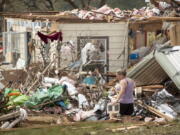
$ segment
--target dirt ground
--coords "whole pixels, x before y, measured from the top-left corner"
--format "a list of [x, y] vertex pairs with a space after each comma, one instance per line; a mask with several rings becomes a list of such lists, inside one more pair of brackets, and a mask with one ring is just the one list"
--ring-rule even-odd
[[[155, 123], [146, 124], [145, 126], [141, 126], [135, 129], [132, 129], [120, 131], [112, 131], [112, 129], [115, 129], [127, 127], [134, 125], [138, 125], [136, 124], [124, 123], [123, 124], [119, 122], [81, 122], [74, 125], [57, 125], [55, 126], [51, 125], [51, 126], [28, 128], [23, 128], [15, 129], [7, 131], [0, 131], [0, 135], [180, 135], [180, 121], [175, 121], [175, 122], [163, 124], [164, 125], [153, 124]], [[142, 124], [140, 123], [139, 123], [138, 124]]]

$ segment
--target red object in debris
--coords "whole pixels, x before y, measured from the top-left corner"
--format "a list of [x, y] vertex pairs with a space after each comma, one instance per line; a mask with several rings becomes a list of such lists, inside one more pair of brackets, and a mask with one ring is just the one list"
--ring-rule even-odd
[[3, 51], [3, 48], [0, 48], [0, 53], [4, 52]]
[[8, 96], [18, 96], [22, 93], [18, 92], [13, 92], [15, 93], [9, 93]]
[[58, 40], [62, 41], [63, 40], [62, 36], [62, 32], [58, 32], [48, 35], [46, 35], [40, 32], [37, 33], [38, 35], [41, 39], [43, 41], [47, 44], [48, 43], [48, 39], [52, 40], [50, 41]]

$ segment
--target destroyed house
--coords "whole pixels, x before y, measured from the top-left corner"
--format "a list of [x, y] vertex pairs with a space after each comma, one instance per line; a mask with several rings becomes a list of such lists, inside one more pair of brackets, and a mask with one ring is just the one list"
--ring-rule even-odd
[[[100, 20], [80, 19], [79, 17], [72, 15], [60, 15], [59, 12], [35, 12], [33, 13], [4, 13], [3, 16], [4, 20], [3, 23], [4, 28], [3, 32], [4, 44], [3, 42], [4, 48], [3, 50], [5, 58], [5, 61], [11, 63], [17, 63], [17, 59], [20, 58], [24, 60], [26, 64], [29, 64], [29, 48], [28, 43], [33, 39], [35, 48], [31, 57], [31, 63], [35, 63], [43, 61], [45, 58], [42, 57], [42, 51], [38, 48], [41, 48], [44, 41], [38, 36], [38, 32], [47, 33], [60, 32], [62, 33], [62, 37], [61, 50], [57, 53], [60, 54], [61, 62], [60, 67], [67, 67], [71, 63], [83, 58], [82, 53], [83, 47], [89, 42], [93, 42], [93, 40], [98, 40], [100, 45], [100, 50], [102, 50], [98, 61], [95, 61], [95, 63], [101, 63], [105, 71], [115, 72], [120, 68], [126, 68], [133, 63], [139, 61], [142, 57], [146, 56], [149, 52], [153, 50], [156, 44], [164, 44], [164, 42], [170, 40], [172, 45], [180, 45], [180, 27], [179, 23], [180, 19], [179, 17], [162, 17], [158, 16], [145, 18], [147, 17], [125, 18], [127, 19], [119, 18], [115, 20], [110, 20], [106, 19]], [[57, 41], [49, 42], [49, 53], [47, 57], [52, 60], [57, 50]], [[139, 56], [133, 55], [138, 52]], [[70, 44], [69, 49], [67, 46]]]
[[[100, 61], [105, 65], [105, 71], [115, 71], [121, 67], [127, 67], [128, 49], [128, 26], [126, 21], [113, 22], [113, 23], [102, 20], [92, 20], [80, 19], [75, 16], [63, 15], [58, 15], [59, 12], [53, 12], [41, 13], [35, 12], [37, 13], [18, 13], [14, 14], [10, 13], [3, 14], [4, 20], [4, 30], [3, 35], [4, 41], [3, 39], [5, 61], [11, 63], [18, 60], [13, 56], [17, 55], [21, 58], [28, 64], [28, 43], [30, 39], [34, 39], [35, 43], [35, 50], [32, 56], [31, 61], [36, 63], [42, 60], [41, 53], [39, 49], [42, 43], [41, 39], [37, 35], [38, 32], [50, 33], [54, 31], [58, 32], [62, 32], [62, 37], [63, 39], [62, 44], [67, 45], [65, 44], [72, 43], [73, 45], [73, 54], [68, 52], [64, 52], [68, 48], [64, 47], [60, 52], [61, 62], [61, 66], [65, 67], [71, 62], [79, 59], [81, 53], [82, 47], [86, 44], [84, 43], [90, 42], [95, 39], [99, 41], [101, 45], [102, 51], [101, 57]], [[56, 50], [56, 41], [50, 43], [51, 48], [49, 57], [53, 59], [53, 54]]]
[[[128, 76], [136, 81], [136, 85], [139, 86], [143, 86], [161, 84], [167, 87], [166, 88], [166, 89], [170, 89], [171, 91], [175, 90], [180, 89], [179, 80], [179, 63], [180, 65], [179, 57], [180, 47], [179, 49], [180, 41], [180, 18], [178, 17], [153, 17], [143, 21], [138, 21], [131, 23], [130, 28], [133, 31], [139, 31], [141, 34], [141, 36], [136, 36], [135, 40], [133, 41], [137, 41], [137, 37], [142, 40], [141, 41], [141, 43], [144, 44], [148, 51], [141, 49], [139, 49], [139, 53], [142, 54], [142, 55], [137, 64], [130, 68], [128, 72]], [[138, 49], [140, 44], [133, 43], [135, 42], [130, 42], [133, 47]], [[133, 40], [133, 37], [132, 39], [129, 40]], [[139, 39], [138, 42], [140, 43]]]

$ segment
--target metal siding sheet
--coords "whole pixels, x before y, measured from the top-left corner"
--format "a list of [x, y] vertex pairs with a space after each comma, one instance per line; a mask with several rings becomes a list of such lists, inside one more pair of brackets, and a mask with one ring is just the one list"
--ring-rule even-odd
[[139, 86], [150, 85], [155, 84], [159, 84], [166, 80], [168, 77], [168, 76], [157, 62], [154, 57], [153, 54], [154, 53], [152, 53], [147, 56], [135, 66], [131, 69], [128, 72], [128, 77], [129, 77], [135, 80], [136, 81], [136, 85]]
[[179, 89], [180, 89], [180, 46], [178, 46], [171, 48], [167, 49], [159, 50], [161, 51], [156, 51], [155, 56], [155, 57], [157, 61], [168, 75]]
[[177, 47], [166, 48], [162, 48], [153, 52], [147, 56], [135, 66], [131, 69], [128, 72], [128, 77], [132, 78], [133, 79], [137, 82], [137, 86], [149, 85], [156, 84], [160, 84], [162, 83], [169, 78], [173, 81], [177, 88], [180, 89], [180, 46], [175, 46]]

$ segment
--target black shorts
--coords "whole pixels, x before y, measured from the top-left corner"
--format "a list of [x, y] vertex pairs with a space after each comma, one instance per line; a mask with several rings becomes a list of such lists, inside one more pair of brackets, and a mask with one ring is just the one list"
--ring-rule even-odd
[[128, 104], [120, 103], [120, 114], [123, 115], [132, 115], [133, 111], [134, 111], [134, 107], [133, 103]]

